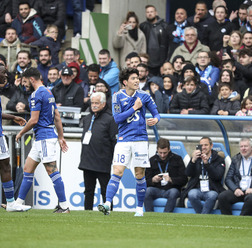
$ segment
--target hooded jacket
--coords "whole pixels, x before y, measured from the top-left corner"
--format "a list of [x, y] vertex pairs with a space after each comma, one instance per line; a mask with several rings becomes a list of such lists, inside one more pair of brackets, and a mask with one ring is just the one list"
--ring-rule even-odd
[[24, 21], [22, 18], [18, 13], [17, 17], [13, 20], [12, 25], [12, 27], [16, 29], [17, 34], [21, 42], [28, 44], [38, 39], [43, 36], [44, 30], [44, 24], [41, 18], [37, 15], [37, 11], [35, 9], [31, 8], [28, 16]]
[[80, 74], [80, 69], [79, 65], [75, 62], [72, 62], [68, 64], [68, 67], [71, 68], [75, 68], [77, 71], [77, 75], [74, 79], [74, 82], [78, 84], [79, 84], [83, 81], [79, 78]]

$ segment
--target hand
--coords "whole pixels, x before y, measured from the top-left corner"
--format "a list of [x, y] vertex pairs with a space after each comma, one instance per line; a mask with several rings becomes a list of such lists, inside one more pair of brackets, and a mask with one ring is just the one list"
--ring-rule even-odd
[[228, 44], [228, 40], [229, 42], [230, 36], [228, 35], [224, 35], [223, 38], [223, 45], [225, 48]]
[[244, 108], [240, 110], [243, 112], [244, 113], [248, 112], [247, 111], [247, 109]]
[[180, 113], [181, 114], [188, 114], [189, 111], [186, 109], [182, 109]]
[[194, 18], [193, 22], [196, 23], [198, 23], [200, 20], [200, 16], [196, 13], [194, 17]]
[[157, 175], [156, 175], [152, 178], [152, 182], [155, 183], [159, 183], [163, 178]]
[[57, 106], [62, 106], [62, 104], [61, 103], [57, 103], [56, 106], [59, 107]]
[[197, 159], [201, 157], [201, 151], [199, 150], [194, 150], [192, 156], [192, 162], [195, 163]]
[[12, 18], [10, 14], [8, 13], [6, 13], [5, 16], [5, 22], [7, 23], [11, 23], [12, 22]]
[[16, 106], [17, 113], [18, 112], [20, 113], [25, 112], [25, 104], [21, 102], [18, 102]]
[[177, 90], [177, 94], [178, 93], [182, 92], [182, 83], [179, 83], [176, 90]]
[[222, 60], [224, 60], [231, 59], [231, 58], [228, 53], [224, 53], [222, 56]]
[[122, 23], [118, 31], [119, 36], [120, 35], [124, 33], [125, 31], [126, 24], [124, 23]]
[[21, 82], [21, 78], [17, 78], [14, 83], [16, 87], [17, 86], [18, 87], [19, 86]]
[[158, 123], [158, 119], [156, 118], [151, 118], [147, 119], [147, 125], [149, 126], [153, 126]]
[[68, 151], [68, 147], [64, 138], [60, 138], [62, 139], [59, 139], [59, 142], [61, 149], [64, 153]]
[[16, 135], [15, 141], [16, 139], [16, 142], [20, 142], [18, 141], [20, 140], [22, 136], [21, 131]]
[[201, 156], [201, 158], [204, 164], [208, 164], [208, 160], [209, 158], [206, 154], [202, 153]]
[[138, 96], [134, 104], [133, 108], [135, 111], [141, 108], [142, 106], [142, 102], [140, 98]]
[[248, 188], [245, 192], [246, 196], [248, 194], [252, 194], [252, 188]]
[[234, 11], [232, 11], [229, 17], [230, 22], [231, 21], [236, 18], [237, 18], [238, 10]]
[[224, 111], [222, 110], [220, 110], [216, 113], [219, 115], [224, 115]]
[[242, 190], [237, 188], [234, 192], [235, 196], [239, 197], [244, 195], [243, 191]]
[[170, 176], [166, 174], [165, 175], [164, 173], [163, 178], [166, 182], [172, 182]]
[[15, 116], [15, 119], [14, 117], [13, 121], [21, 126], [24, 126], [26, 124], [26, 120], [25, 119], [21, 117]]

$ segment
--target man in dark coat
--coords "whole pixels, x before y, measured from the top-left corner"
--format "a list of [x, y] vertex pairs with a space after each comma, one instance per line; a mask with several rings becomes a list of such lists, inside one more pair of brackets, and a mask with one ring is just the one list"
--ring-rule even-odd
[[167, 203], [165, 207], [164, 212], [173, 212], [176, 205], [176, 201], [180, 194], [181, 187], [187, 183], [187, 178], [185, 174], [185, 166], [183, 161], [181, 157], [171, 152], [170, 147], [170, 143], [168, 139], [160, 138], [157, 143], [157, 154], [150, 158], [150, 162], [151, 168], [146, 168], [146, 177], [147, 187], [144, 204], [146, 211], [153, 211], [153, 201], [158, 198], [167, 198]]
[[79, 169], [83, 171], [85, 187], [85, 201], [84, 206], [85, 210], [93, 210], [94, 194], [96, 184], [96, 180], [98, 179], [101, 187], [101, 193], [104, 203], [106, 199], [106, 188], [110, 178], [111, 166], [113, 157], [114, 147], [116, 143], [117, 126], [112, 115], [112, 112], [108, 108], [106, 104], [106, 95], [102, 92], [96, 92], [91, 95], [91, 113], [84, 118], [83, 125], [82, 148], [81, 156], [81, 160], [79, 165]]
[[[219, 193], [225, 190], [222, 185], [222, 180], [224, 175], [225, 169], [225, 165], [224, 158], [218, 155], [216, 151], [212, 150], [213, 146], [212, 141], [209, 137], [202, 137], [198, 145], [194, 151], [191, 159], [186, 169], [186, 174], [190, 179], [186, 188], [181, 195], [180, 201], [180, 205], [184, 205], [184, 200], [187, 196], [196, 213], [207, 214], [211, 213], [213, 209]], [[202, 205], [201, 200], [203, 200], [206, 202]]]

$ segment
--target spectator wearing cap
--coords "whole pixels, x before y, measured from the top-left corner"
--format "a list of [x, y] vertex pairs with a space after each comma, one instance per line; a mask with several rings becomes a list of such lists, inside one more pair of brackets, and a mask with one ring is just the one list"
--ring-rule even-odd
[[110, 88], [108, 84], [102, 79], [99, 78], [95, 86], [95, 92], [101, 92], [105, 93], [106, 97], [106, 102], [108, 109], [110, 109], [112, 112], [112, 98]]
[[209, 114], [209, 106], [208, 101], [205, 95], [198, 86], [198, 82], [197, 78], [193, 76], [188, 76], [185, 80], [182, 92], [179, 93], [174, 96], [171, 102], [170, 109], [170, 113], [179, 114]]
[[61, 82], [55, 86], [52, 90], [53, 95], [54, 95], [57, 106], [65, 106], [78, 107], [82, 108], [83, 107], [84, 99], [84, 93], [82, 87], [74, 82], [73, 79], [74, 77], [72, 69], [68, 67], [64, 67], [61, 72], [61, 78], [62, 82]]

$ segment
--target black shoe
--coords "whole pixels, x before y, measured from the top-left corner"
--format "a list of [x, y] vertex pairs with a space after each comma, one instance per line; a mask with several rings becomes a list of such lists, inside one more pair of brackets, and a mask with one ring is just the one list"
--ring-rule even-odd
[[59, 206], [56, 206], [55, 211], [52, 213], [70, 213], [70, 209], [69, 208], [65, 209], [63, 209]]

